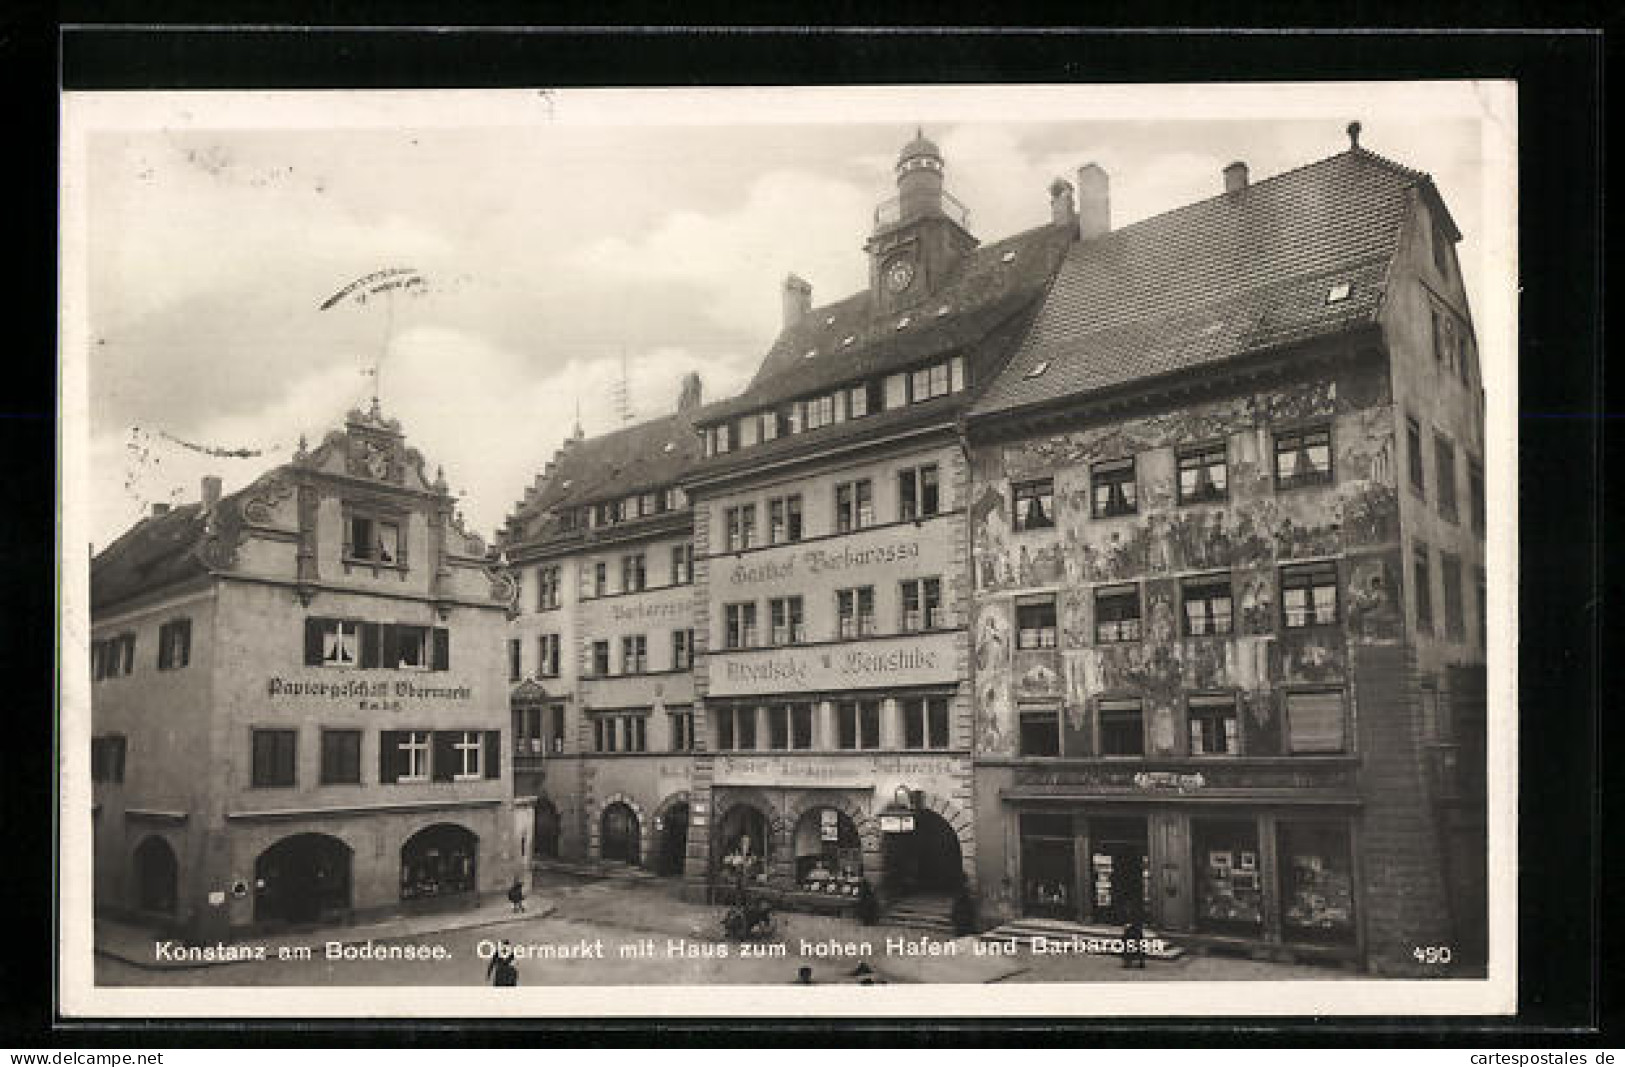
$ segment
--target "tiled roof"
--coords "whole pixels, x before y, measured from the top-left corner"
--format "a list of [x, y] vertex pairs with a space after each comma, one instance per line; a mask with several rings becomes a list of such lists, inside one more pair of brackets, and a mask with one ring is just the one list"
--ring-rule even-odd
[[[1214, 364], [1266, 348], [1338, 332], [1371, 320], [1381, 303], [1387, 268], [1397, 250], [1410, 188], [1429, 182], [1426, 176], [1359, 148], [1076, 244], [1070, 249], [1028, 336], [1000, 375], [975, 401], [969, 417], [1003, 413], [1175, 372]], [[1333, 286], [1349, 284], [1348, 297], [1328, 303]]]
[[[201, 503], [195, 502], [177, 507], [161, 515], [144, 517], [94, 557], [91, 564], [90, 585], [92, 610], [115, 604], [135, 595], [208, 573], [207, 569], [193, 551], [205, 536], [208, 516]], [[236, 507], [236, 495], [222, 499], [218, 507]]]

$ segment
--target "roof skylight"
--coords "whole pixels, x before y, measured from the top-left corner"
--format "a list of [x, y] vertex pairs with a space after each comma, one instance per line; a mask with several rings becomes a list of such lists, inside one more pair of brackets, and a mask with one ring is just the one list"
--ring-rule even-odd
[[1036, 363], [1025, 373], [1024, 377], [1030, 379], [1036, 378], [1044, 374], [1051, 365], [1050, 360], [1041, 360]]
[[663, 447], [662, 451], [667, 454], [673, 453], [676, 449], [675, 443], [668, 441]]
[[1348, 298], [1351, 292], [1351, 283], [1343, 282], [1332, 286], [1327, 295], [1326, 302], [1328, 304], [1340, 302]]
[[935, 313], [939, 317], [947, 315], [950, 311], [950, 307], [947, 303], [939, 307]]
[[849, 335], [843, 339], [842, 344], [844, 346], [851, 346], [855, 341], [855, 335]]
[[905, 315], [896, 323], [894, 328], [899, 331], [909, 327], [912, 317]]
[[1016, 250], [1007, 250], [1001, 257], [1001, 261], [1005, 263], [1013, 262], [1016, 258]]
[[826, 317], [825, 322], [825, 326], [833, 326], [835, 323], [835, 317], [833, 315]]
[[803, 355], [803, 359], [812, 359], [816, 357], [817, 353], [817, 348], [809, 348]]

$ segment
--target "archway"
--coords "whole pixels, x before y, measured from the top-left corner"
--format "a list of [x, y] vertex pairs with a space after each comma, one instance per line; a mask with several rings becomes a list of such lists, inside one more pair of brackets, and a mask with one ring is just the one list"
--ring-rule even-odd
[[620, 802], [610, 803], [603, 811], [600, 826], [600, 854], [602, 860], [637, 865], [640, 861], [640, 829], [638, 817], [628, 804]]
[[857, 896], [863, 878], [862, 843], [856, 823], [848, 814], [833, 807], [814, 807], [805, 811], [797, 822], [792, 839], [795, 884], [798, 889], [830, 895]]
[[927, 895], [950, 895], [957, 892], [964, 879], [961, 848], [958, 835], [948, 821], [934, 811], [923, 809], [914, 813], [914, 830], [910, 833], [887, 834], [884, 843], [885, 884], [889, 895], [895, 898], [918, 894]]
[[283, 839], [261, 853], [255, 864], [256, 891], [254, 913], [255, 921], [293, 923], [312, 922], [344, 912], [350, 907], [352, 850], [343, 841], [324, 833], [302, 833]]
[[150, 836], [141, 842], [134, 854], [134, 861], [138, 907], [145, 911], [173, 913], [176, 906], [178, 875], [178, 863], [173, 850], [166, 840], [158, 836]]
[[713, 863], [720, 877], [731, 885], [743, 870], [747, 878], [765, 882], [772, 854], [771, 827], [767, 814], [752, 803], [740, 802], [728, 808], [716, 826], [712, 851]]
[[478, 837], [471, 831], [457, 824], [439, 823], [422, 829], [406, 840], [400, 849], [400, 898], [404, 901], [441, 897], [474, 892], [477, 887]]
[[557, 858], [559, 854], [560, 818], [557, 809], [549, 799], [537, 798], [533, 811], [532, 854], [534, 858]]
[[670, 805], [658, 819], [659, 833], [657, 872], [664, 876], [682, 875], [687, 854], [688, 826], [690, 818], [690, 810], [687, 801], [680, 801]]

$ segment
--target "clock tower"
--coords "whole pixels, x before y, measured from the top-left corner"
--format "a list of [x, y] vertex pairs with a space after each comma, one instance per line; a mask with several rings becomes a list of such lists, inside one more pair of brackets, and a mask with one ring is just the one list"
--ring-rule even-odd
[[870, 257], [870, 286], [876, 309], [883, 314], [908, 308], [928, 298], [950, 274], [960, 257], [977, 246], [978, 241], [967, 231], [968, 213], [943, 186], [944, 163], [938, 147], [917, 130], [915, 138], [902, 148], [895, 170], [898, 194], [875, 209], [874, 230], [864, 246]]

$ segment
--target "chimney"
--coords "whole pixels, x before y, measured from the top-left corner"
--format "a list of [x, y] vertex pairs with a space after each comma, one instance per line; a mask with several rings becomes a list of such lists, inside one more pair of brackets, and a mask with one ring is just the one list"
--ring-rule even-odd
[[1076, 225], [1076, 211], [1072, 185], [1063, 179], [1057, 177], [1049, 187], [1052, 221], [1054, 225], [1071, 227]]
[[677, 408], [678, 412], [686, 412], [696, 409], [700, 406], [703, 392], [702, 380], [696, 372], [691, 372], [683, 378], [680, 389]]
[[1098, 237], [1110, 232], [1109, 180], [1105, 171], [1097, 164], [1089, 163], [1078, 171], [1078, 206], [1080, 239], [1087, 240]]
[[162, 516], [168, 513], [170, 508], [168, 503], [160, 502], [156, 502], [151, 505], [151, 516], [155, 518]]
[[783, 327], [786, 332], [794, 328], [811, 312], [812, 289], [809, 283], [792, 273], [784, 279], [782, 294]]
[[222, 482], [219, 476], [207, 475], [202, 478], [201, 484], [202, 502], [204, 510], [212, 509], [220, 501], [222, 489]]
[[1227, 194], [1234, 194], [1247, 187], [1249, 179], [1248, 168], [1246, 162], [1236, 161], [1223, 168], [1223, 177], [1224, 189]]

